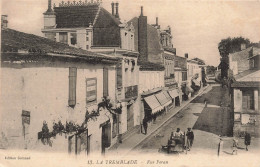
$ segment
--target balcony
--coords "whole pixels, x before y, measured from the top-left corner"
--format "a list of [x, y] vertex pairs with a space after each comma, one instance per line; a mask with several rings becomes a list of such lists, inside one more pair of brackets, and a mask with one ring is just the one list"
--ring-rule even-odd
[[134, 98], [138, 96], [138, 85], [134, 85], [134, 86], [125, 87], [125, 99], [127, 99]]

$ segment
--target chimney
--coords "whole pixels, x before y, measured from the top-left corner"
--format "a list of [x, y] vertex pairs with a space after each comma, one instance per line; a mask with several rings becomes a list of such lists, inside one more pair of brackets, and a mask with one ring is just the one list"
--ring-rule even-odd
[[188, 58], [188, 53], [185, 53], [185, 58], [189, 59]]
[[143, 16], [143, 8], [141, 5], [141, 13], [138, 19], [138, 50], [140, 54], [139, 59], [141, 61], [148, 61], [148, 49], [147, 32], [147, 16]]
[[112, 15], [114, 16], [115, 15], [114, 12], [114, 2], [111, 3], [112, 11]]
[[56, 17], [55, 13], [52, 9], [51, 2], [51, 0], [48, 0], [48, 8], [46, 12], [44, 14], [43, 12], [44, 18], [44, 28], [51, 28], [55, 27], [56, 23]]
[[158, 17], [156, 17], [156, 26], [158, 26]]
[[246, 49], [246, 45], [247, 44], [243, 43], [241, 45], [241, 50], [245, 50]]
[[8, 28], [8, 22], [7, 17], [9, 16], [5, 15], [1, 15], [1, 29], [5, 29]]
[[115, 17], [118, 18], [119, 18], [119, 14], [118, 9], [119, 3], [117, 2], [115, 3], [116, 9]]

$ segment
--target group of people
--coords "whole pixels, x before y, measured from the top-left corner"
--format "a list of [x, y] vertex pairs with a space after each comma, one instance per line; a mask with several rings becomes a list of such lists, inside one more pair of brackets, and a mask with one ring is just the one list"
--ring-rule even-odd
[[[183, 132], [179, 129], [181, 128], [177, 128], [177, 130], [173, 133], [172, 131], [170, 138], [170, 139], [175, 141], [176, 144], [183, 144], [182, 142], [183, 142], [183, 137], [185, 137]], [[186, 136], [187, 138], [186, 143], [183, 143], [187, 145], [186, 146], [186, 147], [189, 152], [193, 144], [194, 138], [194, 134], [192, 130], [190, 129], [192, 128], [187, 128]]]
[[[238, 139], [234, 138], [233, 137], [232, 148], [232, 155], [236, 154], [237, 156], [237, 150], [239, 146]], [[247, 148], [245, 148], [247, 152], [248, 150], [248, 146], [250, 145], [251, 141], [251, 135], [247, 132], [246, 131], [244, 138], [244, 143], [246, 147]], [[218, 156], [219, 156], [223, 149], [223, 141], [226, 140], [230, 140], [230, 138], [224, 139], [225, 138], [220, 138], [220, 140], [218, 148]]]

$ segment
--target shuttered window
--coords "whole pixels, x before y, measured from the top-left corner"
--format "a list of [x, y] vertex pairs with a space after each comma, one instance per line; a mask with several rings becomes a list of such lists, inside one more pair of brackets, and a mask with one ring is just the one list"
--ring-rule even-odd
[[117, 82], [116, 85], [117, 83], [117, 88], [121, 88], [122, 86], [122, 69], [121, 65], [119, 65], [116, 67], [116, 71], [117, 75], [116, 73], [117, 78]]
[[108, 70], [109, 69], [105, 68], [103, 70], [103, 95], [104, 97], [109, 96], [108, 89], [109, 88], [108, 85]]
[[71, 106], [75, 106], [76, 104], [76, 88], [77, 72], [77, 68], [73, 67], [70, 67], [69, 70], [69, 96], [68, 105]]
[[182, 72], [182, 81], [186, 81], [187, 79], [187, 72]]
[[97, 78], [90, 78], [86, 79], [86, 104], [89, 105], [95, 103], [96, 103], [97, 99]]
[[245, 109], [254, 109], [254, 94], [253, 90], [247, 90], [242, 92], [243, 96], [242, 103], [242, 107]]
[[68, 36], [67, 32], [60, 32], [59, 35], [59, 42], [63, 43], [68, 44]]

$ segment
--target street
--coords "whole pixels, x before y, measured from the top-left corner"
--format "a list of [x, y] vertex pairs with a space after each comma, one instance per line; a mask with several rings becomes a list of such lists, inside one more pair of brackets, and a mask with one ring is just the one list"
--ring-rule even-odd
[[[154, 133], [136, 147], [135, 147], [134, 151], [140, 153], [158, 153], [159, 148], [167, 144], [168, 140], [170, 137], [171, 132], [175, 132], [178, 127], [181, 131], [186, 132], [188, 127], [192, 127], [195, 137], [192, 149], [188, 153], [189, 155], [204, 154], [213, 155], [217, 155], [218, 146], [219, 140], [219, 136], [222, 136], [227, 139], [224, 143], [224, 148], [221, 153], [225, 155], [231, 155], [232, 138], [230, 136], [232, 132], [231, 113], [229, 109], [229, 104], [228, 93], [226, 88], [222, 88], [218, 85], [214, 85], [206, 90], [202, 95], [197, 97], [189, 104], [181, 110], [178, 113], [162, 126]], [[241, 148], [240, 148], [239, 152], [246, 152], [243, 147], [243, 140], [241, 139], [239, 144]], [[207, 98], [209, 103], [205, 108], [204, 99]], [[254, 144], [258, 145], [258, 140]]]

